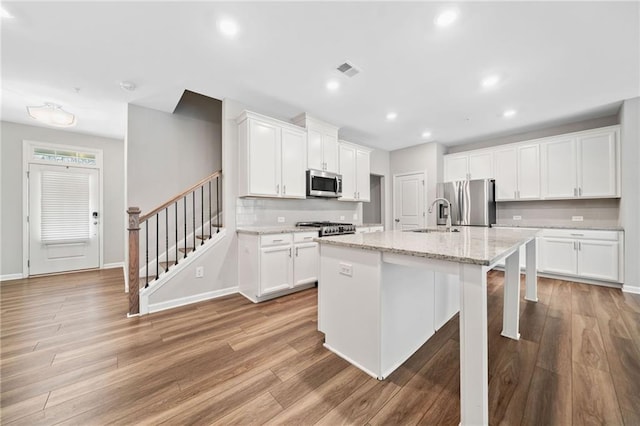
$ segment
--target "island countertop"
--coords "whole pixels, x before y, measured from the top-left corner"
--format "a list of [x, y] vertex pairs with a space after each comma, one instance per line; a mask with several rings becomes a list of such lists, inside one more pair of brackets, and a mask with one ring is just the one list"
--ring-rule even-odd
[[540, 231], [536, 230], [492, 228], [478, 227], [456, 227], [460, 232], [445, 232], [439, 227], [426, 228], [435, 232], [422, 233], [400, 230], [326, 237], [314, 239], [320, 243], [369, 250], [385, 252], [456, 262], [488, 266], [499, 260], [508, 252], [514, 250], [519, 246], [536, 237]]

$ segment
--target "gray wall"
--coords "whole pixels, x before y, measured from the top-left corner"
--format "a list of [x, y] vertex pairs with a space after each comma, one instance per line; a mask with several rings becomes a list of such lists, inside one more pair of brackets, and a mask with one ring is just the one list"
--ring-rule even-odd
[[382, 224], [382, 207], [383, 207], [381, 194], [381, 186], [383, 178], [378, 175], [370, 175], [370, 202], [367, 203], [363, 203], [363, 223], [370, 224]]
[[[427, 207], [432, 200], [436, 198], [436, 189], [437, 183], [442, 181], [443, 175], [443, 161], [444, 147], [437, 143], [426, 143], [390, 152], [390, 171], [392, 176], [401, 173], [426, 171], [426, 181], [427, 193], [425, 201]], [[427, 225], [432, 226], [436, 226], [436, 217], [435, 212], [427, 215]], [[393, 202], [391, 197], [389, 204]]]
[[506, 144], [546, 137], [602, 127], [619, 124], [619, 117], [615, 115], [586, 120], [555, 126], [551, 126], [531, 131], [498, 137], [488, 138], [470, 143], [464, 143], [449, 147], [446, 153], [450, 154], [459, 152], [496, 146]]
[[221, 149], [221, 125], [216, 123], [186, 116], [182, 114], [172, 114], [129, 104], [128, 111], [128, 125], [126, 141], [127, 167], [127, 205], [140, 207], [143, 214], [181, 192], [205, 177], [222, 168]]
[[621, 135], [621, 184], [622, 196], [620, 204], [620, 222], [625, 230], [625, 279], [624, 290], [640, 293], [640, 268], [638, 262], [640, 258], [640, 97], [625, 101], [620, 112]]
[[124, 194], [124, 142], [120, 140], [60, 130], [14, 123], [2, 121], [1, 126], [2, 139], [0, 152], [1, 182], [0, 209], [1, 213], [0, 262], [0, 276], [22, 273], [22, 231], [23, 227], [22, 214], [23, 201], [22, 196], [22, 158], [23, 140], [61, 144], [103, 150], [103, 201], [104, 205], [103, 220], [103, 259], [105, 264], [124, 262], [125, 203]]
[[370, 173], [382, 176], [381, 182], [383, 187], [382, 197], [383, 211], [383, 215], [382, 220], [386, 230], [392, 229], [393, 214], [392, 197], [392, 178], [390, 166], [390, 152], [376, 148], [371, 154], [370, 159]]

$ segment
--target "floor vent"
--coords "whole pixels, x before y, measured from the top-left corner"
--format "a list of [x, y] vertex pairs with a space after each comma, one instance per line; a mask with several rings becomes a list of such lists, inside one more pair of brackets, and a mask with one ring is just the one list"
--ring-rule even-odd
[[356, 66], [349, 62], [346, 62], [337, 67], [337, 70], [349, 77], [353, 77], [361, 71]]

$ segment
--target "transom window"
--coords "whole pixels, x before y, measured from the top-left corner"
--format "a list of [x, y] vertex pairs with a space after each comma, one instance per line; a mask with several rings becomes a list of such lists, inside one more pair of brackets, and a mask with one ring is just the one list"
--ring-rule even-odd
[[36, 147], [32, 150], [32, 159], [35, 160], [57, 163], [78, 165], [87, 166], [97, 166], [96, 154], [88, 152], [83, 152]]

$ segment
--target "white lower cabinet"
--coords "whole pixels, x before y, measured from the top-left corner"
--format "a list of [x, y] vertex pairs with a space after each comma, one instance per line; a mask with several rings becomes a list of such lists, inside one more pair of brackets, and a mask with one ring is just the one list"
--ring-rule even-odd
[[588, 279], [615, 282], [622, 282], [623, 278], [621, 261], [623, 250], [623, 232], [613, 231], [571, 230], [550, 230], [543, 230], [543, 235], [539, 238], [540, 248], [539, 254], [540, 260], [538, 268], [540, 272], [571, 276]]
[[318, 232], [302, 232], [300, 233], [287, 233], [262, 235], [238, 233], [238, 277], [240, 293], [254, 302], [258, 302], [293, 292], [318, 281], [319, 259], [319, 245], [312, 240], [318, 236]]

